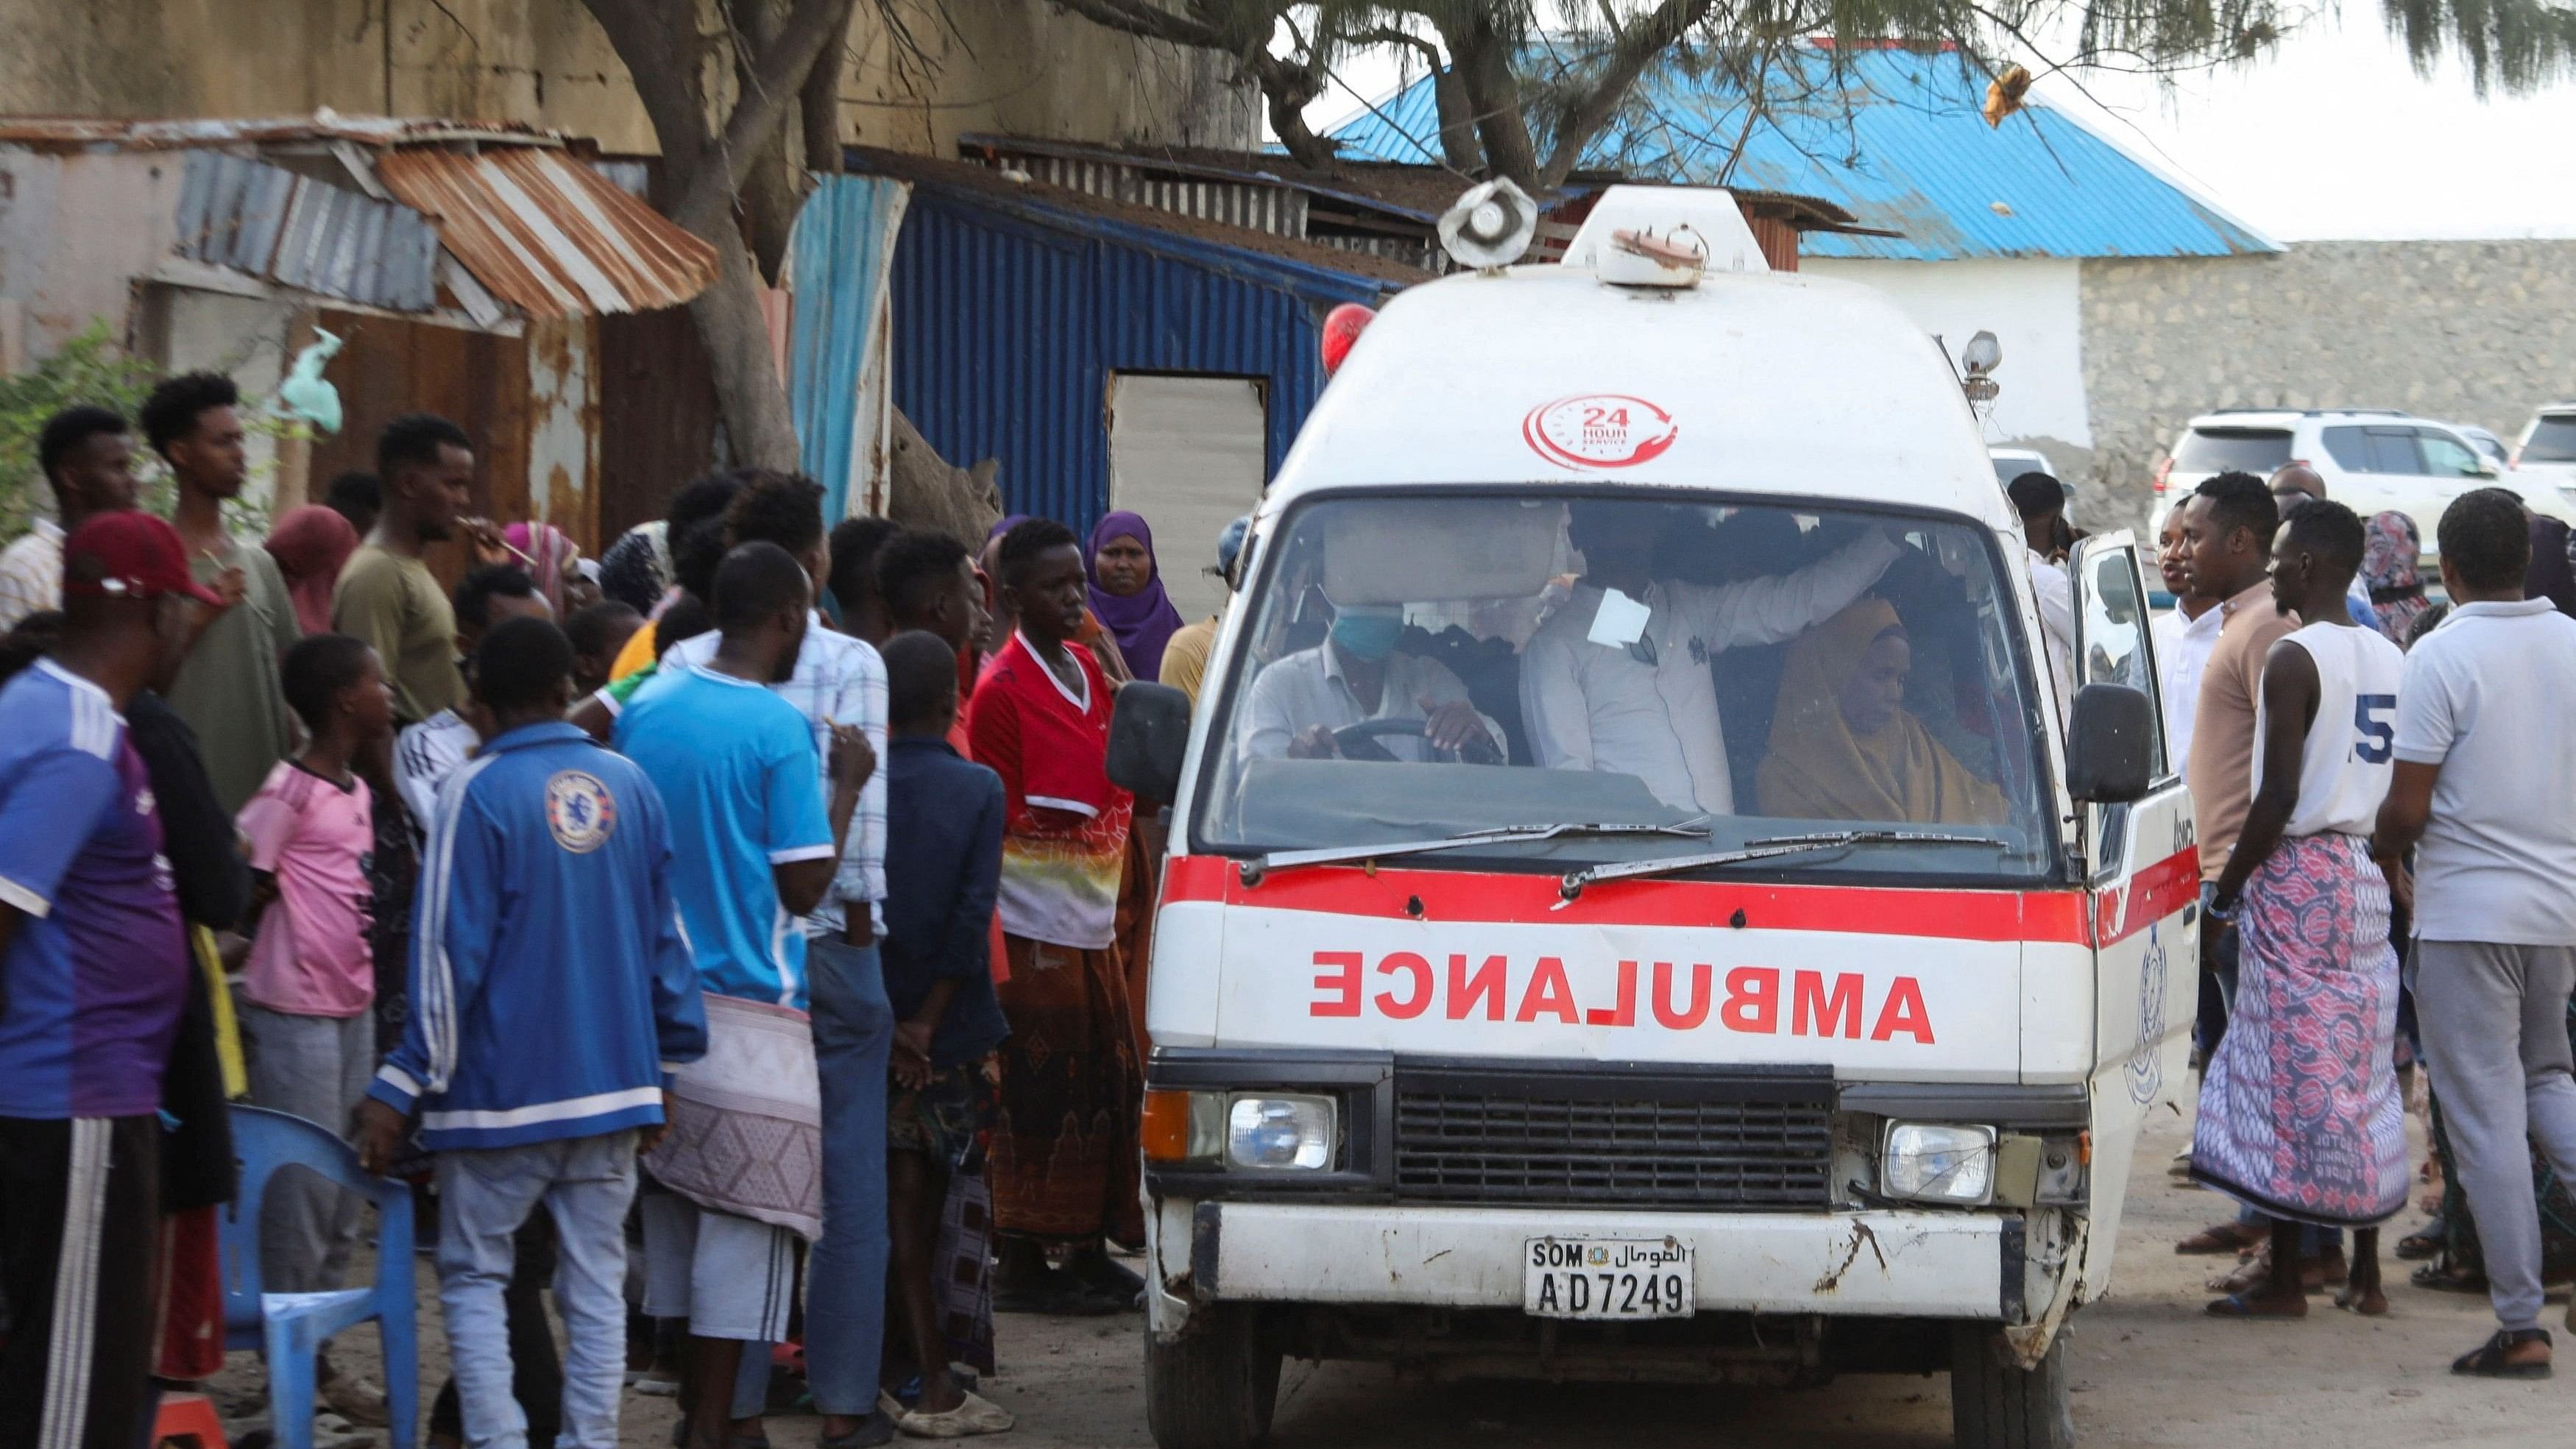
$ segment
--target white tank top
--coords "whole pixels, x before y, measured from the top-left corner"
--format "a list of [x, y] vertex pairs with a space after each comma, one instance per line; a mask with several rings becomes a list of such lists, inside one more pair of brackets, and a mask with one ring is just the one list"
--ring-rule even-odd
[[[2336, 833], [2369, 836], [2392, 780], [2398, 685], [2403, 669], [2403, 654], [2380, 633], [2348, 624], [2309, 624], [2286, 637], [2311, 655], [2319, 678], [2319, 704], [2305, 742], [2297, 803], [2284, 833], [2291, 837]], [[2263, 779], [2264, 708], [2258, 699], [2252, 786], [2259, 794]]]

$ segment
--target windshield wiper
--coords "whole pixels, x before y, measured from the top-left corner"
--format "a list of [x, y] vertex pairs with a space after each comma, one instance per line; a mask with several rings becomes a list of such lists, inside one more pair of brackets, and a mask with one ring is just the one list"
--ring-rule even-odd
[[1673, 824], [1602, 823], [1508, 826], [1470, 830], [1430, 840], [1269, 852], [1239, 864], [1239, 877], [1246, 887], [1256, 886], [1273, 870], [1427, 853], [1464, 846], [1526, 843], [1581, 836], [1647, 835], [1705, 839], [1711, 834], [1708, 826], [1687, 821]]
[[1747, 842], [1743, 847], [1711, 853], [1591, 866], [1569, 873], [1559, 882], [1563, 903], [1573, 902], [1589, 884], [1743, 863], [1784, 856], [1870, 844], [1933, 845], [1977, 845], [2010, 850], [2011, 842], [1984, 836], [1879, 829], [1762, 838]]

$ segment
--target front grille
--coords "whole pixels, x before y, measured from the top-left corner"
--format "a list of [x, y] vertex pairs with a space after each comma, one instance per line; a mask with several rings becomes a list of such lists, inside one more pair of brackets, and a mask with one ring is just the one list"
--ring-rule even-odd
[[1531, 1204], [1592, 1204], [1695, 1210], [1821, 1209], [1831, 1207], [1831, 1085], [1797, 1081], [1751, 1084], [1713, 1092], [1705, 1081], [1584, 1077], [1561, 1085], [1538, 1078], [1413, 1080], [1400, 1071], [1395, 1088], [1395, 1175], [1398, 1197], [1434, 1201]]

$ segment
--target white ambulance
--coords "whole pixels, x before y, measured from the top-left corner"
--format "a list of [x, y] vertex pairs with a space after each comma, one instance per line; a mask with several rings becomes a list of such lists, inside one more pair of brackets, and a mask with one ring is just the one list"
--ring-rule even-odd
[[[1283, 1356], [1381, 1361], [1429, 1377], [1818, 1384], [1841, 1372], [1949, 1372], [1961, 1445], [2071, 1444], [2063, 1327], [2107, 1282], [2141, 1122], [2181, 1096], [2196, 987], [2197, 862], [2189, 800], [2162, 737], [2139, 551], [2125, 533], [2088, 539], [2071, 560], [2077, 637], [2053, 666], [2017, 526], [1945, 354], [1876, 292], [1770, 270], [1723, 191], [1611, 190], [1559, 266], [1486, 267], [1401, 292], [1351, 348], [1255, 516], [1249, 564], [1194, 710], [1158, 685], [1121, 692], [1111, 773], [1173, 813], [1151, 964], [1146, 1132], [1150, 1425], [1161, 1449], [1234, 1449], [1267, 1433]], [[1507, 196], [1481, 214], [1485, 234], [1514, 229]]]

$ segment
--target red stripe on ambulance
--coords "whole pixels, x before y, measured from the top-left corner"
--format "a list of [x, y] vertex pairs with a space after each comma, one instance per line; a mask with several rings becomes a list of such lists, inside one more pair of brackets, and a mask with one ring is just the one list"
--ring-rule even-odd
[[[1759, 929], [2089, 946], [2097, 942], [2091, 897], [2077, 890], [2027, 891], [1640, 880], [1593, 884], [1571, 903], [1561, 902], [1557, 875], [1328, 866], [1281, 872], [1255, 887], [1242, 886], [1235, 861], [1219, 855], [1173, 856], [1166, 864], [1162, 899], [1383, 919], [1542, 925], [1614, 925], [1701, 928], [1741, 926]], [[2117, 935], [2130, 934], [2187, 903], [2197, 889], [2198, 851], [2189, 847], [2136, 873], [2131, 894], [2143, 891], [2146, 909], [2132, 909]]]

